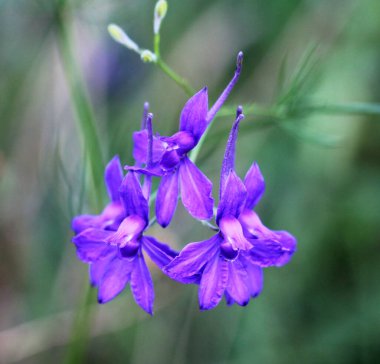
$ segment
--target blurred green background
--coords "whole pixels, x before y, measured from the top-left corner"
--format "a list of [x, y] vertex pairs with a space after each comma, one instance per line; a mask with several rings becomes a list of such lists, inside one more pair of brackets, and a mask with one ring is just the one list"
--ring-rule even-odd
[[[378, 114], [326, 108], [325, 104], [348, 104], [352, 102], [380, 102], [380, 2], [376, 0], [208, 0], [169, 0], [169, 10], [161, 31], [161, 55], [173, 68], [190, 81], [194, 88], [209, 87], [210, 102], [214, 101], [233, 74], [235, 57], [239, 49], [245, 52], [243, 73], [227, 104], [234, 108], [239, 104], [258, 104], [258, 109], [243, 122], [237, 148], [237, 170], [242, 177], [254, 159], [258, 161], [267, 183], [267, 192], [257, 209], [267, 227], [291, 231], [298, 238], [298, 249], [290, 264], [280, 269], [270, 268], [265, 270], [265, 286], [261, 295], [246, 307], [226, 307], [224, 302], [211, 312], [198, 312], [196, 286], [183, 286], [171, 281], [152, 266], [156, 296], [154, 317], [149, 317], [136, 306], [128, 289], [115, 300], [103, 306], [97, 305], [95, 297], [90, 308], [92, 323], [85, 363], [319, 363], [378, 363], [380, 359], [380, 118]], [[82, 104], [81, 79], [87, 91], [101, 145], [96, 183], [105, 195], [101, 173], [104, 162], [118, 152], [124, 164], [131, 163], [132, 132], [139, 127], [143, 103], [149, 101], [154, 114], [155, 130], [166, 135], [176, 130], [180, 111], [188, 96], [153, 64], [143, 64], [138, 56], [112, 41], [105, 30], [108, 23], [117, 22], [142, 47], [151, 49], [154, 0], [75, 0], [62, 10], [58, 0], [0, 0], [0, 363], [53, 363], [65, 360], [77, 305], [81, 302], [87, 282], [87, 267], [77, 260], [71, 240], [70, 220], [75, 214], [95, 212], [90, 166], [84, 159], [94, 151], [83, 140], [74, 115], [91, 119], [91, 111]], [[233, 118], [220, 116], [214, 124], [199, 159], [201, 168], [215, 183], [213, 196], [217, 197], [218, 175], [224, 147]], [[180, 249], [188, 242], [207, 238], [211, 233], [180, 208], [172, 225], [166, 231], [155, 226], [154, 235]], [[260, 114], [261, 107], [268, 111], [277, 103], [282, 90], [293, 86], [293, 92], [283, 105], [286, 111], [281, 120]], [[311, 100], [320, 106], [302, 108]]]

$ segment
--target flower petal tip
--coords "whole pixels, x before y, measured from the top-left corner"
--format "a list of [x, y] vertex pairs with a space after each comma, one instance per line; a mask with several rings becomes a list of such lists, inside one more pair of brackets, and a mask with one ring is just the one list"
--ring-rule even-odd
[[199, 303], [199, 309], [201, 312], [208, 311], [213, 309], [218, 305], [211, 304], [213, 305], [206, 305]]
[[202, 305], [199, 305], [199, 310], [202, 311], [207, 311], [210, 309]]
[[244, 52], [240, 51], [237, 56], [236, 64], [237, 70], [237, 72], [240, 72], [242, 67], [243, 59], [243, 53]]
[[165, 229], [166, 228], [169, 226], [170, 222], [164, 221], [157, 221], [161, 227]]
[[93, 288], [97, 287], [97, 283], [92, 279], [90, 277], [89, 282], [90, 286]]

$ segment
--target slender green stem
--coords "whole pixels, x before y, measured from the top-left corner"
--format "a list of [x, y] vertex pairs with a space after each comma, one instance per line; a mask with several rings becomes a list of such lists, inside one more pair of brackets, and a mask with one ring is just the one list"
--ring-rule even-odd
[[[249, 116], [264, 117], [273, 118], [277, 118], [281, 116], [281, 112], [278, 108], [271, 106], [265, 106], [254, 103], [252, 104], [243, 105], [243, 111], [244, 115]], [[236, 107], [232, 106], [226, 106], [228, 105], [222, 107], [219, 111], [217, 115], [219, 117], [232, 116], [236, 116]]]
[[88, 338], [90, 333], [91, 323], [91, 312], [90, 308], [91, 304], [95, 299], [95, 291], [88, 283], [86, 278], [85, 286], [85, 290], [81, 301], [77, 308], [74, 320], [70, 337], [69, 349], [66, 354], [64, 362], [66, 364], [71, 364], [82, 363], [87, 343]]
[[[69, 13], [69, 8], [66, 0], [60, 0], [57, 4], [57, 38], [63, 66], [67, 81], [76, 118], [83, 142], [90, 169], [90, 179], [92, 183], [93, 193], [92, 193], [95, 209], [99, 211], [102, 205], [103, 189], [103, 174], [104, 166], [100, 141], [96, 128], [93, 110], [89, 101], [87, 95], [72, 49], [71, 40], [68, 27], [69, 21], [68, 17]], [[82, 363], [91, 325], [91, 317], [89, 307], [90, 302], [94, 299], [94, 290], [90, 288], [86, 279], [84, 294], [82, 301], [78, 305], [76, 315], [73, 324], [71, 338], [65, 361], [66, 364]]]
[[195, 148], [190, 152], [189, 157], [192, 162], [195, 163], [196, 159], [197, 159], [201, 149], [203, 145], [211, 127], [215, 119], [213, 119], [203, 134]]
[[160, 34], [155, 34], [154, 37], [154, 52], [158, 59], [160, 59]]
[[301, 105], [300, 108], [303, 111], [317, 112], [323, 114], [351, 114], [364, 115], [362, 114], [371, 115], [380, 115], [380, 104], [376, 103], [366, 103], [354, 102], [345, 104], [319, 103], [306, 103], [305, 105]]
[[179, 75], [173, 70], [160, 58], [158, 58], [156, 64], [159, 68], [178, 84], [189, 96], [192, 96], [195, 92], [195, 91], [190, 85], [187, 80], [183, 78]]
[[172, 79], [190, 96], [192, 96], [195, 92], [194, 90], [188, 82], [188, 81], [175, 72], [174, 70], [161, 59], [160, 52], [160, 35], [159, 33], [154, 35], [154, 52], [157, 57], [157, 61], [155, 63], [158, 67]]
[[63, 66], [66, 77], [75, 114], [86, 152], [86, 156], [90, 167], [91, 180], [94, 191], [93, 196], [96, 209], [99, 210], [102, 205], [103, 189], [103, 174], [104, 166], [100, 140], [96, 128], [93, 110], [90, 103], [72, 50], [71, 39], [67, 25], [69, 20], [67, 19], [68, 9], [64, 1], [61, 1], [57, 18], [57, 27], [58, 43], [62, 59]]

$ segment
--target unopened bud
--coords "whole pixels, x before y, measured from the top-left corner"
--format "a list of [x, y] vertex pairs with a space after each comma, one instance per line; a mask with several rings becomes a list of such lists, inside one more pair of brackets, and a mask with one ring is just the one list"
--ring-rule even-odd
[[238, 118], [243, 112], [243, 108], [240, 104], [237, 108], [236, 113], [236, 117]]
[[136, 52], [140, 52], [138, 45], [124, 32], [124, 30], [117, 25], [113, 24], [110, 24], [107, 29], [112, 38], [117, 42]]
[[166, 15], [168, 7], [168, 4], [166, 0], [159, 0], [156, 4], [154, 11], [154, 34], [158, 34], [160, 30], [161, 23], [164, 18]]
[[242, 72], [241, 71], [243, 60], [243, 53], [244, 52], [240, 51], [237, 56], [236, 65], [236, 72], [238, 73]]
[[154, 64], [157, 60], [157, 58], [156, 54], [155, 54], [149, 50], [145, 50], [141, 51], [140, 55], [143, 62], [149, 63], [153, 62]]

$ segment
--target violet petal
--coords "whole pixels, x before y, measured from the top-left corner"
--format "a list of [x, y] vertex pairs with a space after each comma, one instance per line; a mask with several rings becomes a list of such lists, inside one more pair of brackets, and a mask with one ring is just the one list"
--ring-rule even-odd
[[228, 282], [226, 290], [232, 299], [238, 304], [242, 306], [247, 305], [250, 299], [250, 291], [247, 285], [247, 272], [244, 265], [239, 258], [233, 262], [228, 264], [229, 268], [229, 273]]
[[71, 225], [73, 231], [77, 234], [78, 234], [88, 228], [96, 228], [94, 227], [101, 228], [103, 221], [100, 215], [90, 215], [86, 214], [84, 215], [80, 215], [73, 218]]
[[219, 220], [224, 216], [229, 216], [238, 217], [242, 210], [244, 206], [247, 193], [245, 186], [241, 180], [234, 171], [231, 171], [228, 176], [226, 181], [225, 188], [218, 206], [216, 221], [219, 223]]
[[253, 262], [263, 267], [272, 266], [282, 266], [288, 262], [296, 249], [296, 239], [292, 235], [285, 231], [273, 231], [264, 226], [256, 213], [252, 211], [245, 209], [239, 217], [239, 221], [241, 222], [245, 236], [249, 239], [253, 246], [250, 256]]
[[113, 260], [109, 262], [108, 267], [101, 280], [99, 284], [98, 291], [98, 303], [105, 303], [111, 300], [121, 293], [129, 281], [131, 276], [131, 272], [134, 266], [134, 262], [126, 259], [121, 258], [117, 256]]
[[118, 253], [117, 248], [111, 247], [109, 247], [110, 253], [103, 258], [98, 260], [95, 262], [90, 264], [89, 266], [90, 282], [92, 286], [98, 286], [105, 273], [108, 268], [109, 263], [116, 257]]
[[148, 221], [149, 208], [147, 201], [144, 196], [142, 190], [140, 183], [137, 178], [134, 172], [130, 171], [125, 177], [120, 188], [120, 194], [124, 207], [126, 216], [135, 215], [142, 217], [147, 223]]
[[230, 306], [234, 304], [235, 302], [231, 296], [229, 295], [227, 290], [226, 289], [224, 293], [227, 305]]
[[180, 131], [169, 137], [161, 137], [161, 140], [167, 143], [169, 147], [171, 146], [178, 150], [180, 154], [181, 154], [185, 153], [189, 151], [195, 146], [196, 142], [192, 133], [187, 131]]
[[115, 223], [118, 224], [124, 217], [124, 209], [122, 205], [121, 201], [117, 202], [112, 202], [107, 205], [100, 215], [80, 215], [73, 218], [72, 223], [72, 228], [76, 234], [77, 234], [88, 228], [95, 228], [111, 230], [114, 228]]
[[137, 166], [130, 166], [128, 165], [124, 166], [124, 169], [130, 171], [149, 176], [159, 177], [163, 176], [164, 172], [160, 166], [159, 164], [154, 164], [150, 169]]
[[158, 223], [163, 227], [168, 226], [174, 214], [177, 205], [178, 199], [178, 171], [163, 176], [159, 185], [157, 193], [156, 208], [156, 214]]
[[179, 167], [179, 174], [181, 195], [182, 203], [190, 214], [195, 218], [203, 220], [210, 219], [213, 215], [213, 205], [214, 201], [212, 197], [212, 182], [191, 162], [189, 158], [185, 157], [182, 161]]
[[119, 156], [115, 155], [107, 165], [105, 169], [105, 183], [110, 200], [114, 202], [120, 202], [119, 190], [123, 177], [123, 170], [121, 165]]
[[77, 254], [78, 258], [84, 262], [89, 263], [94, 262], [104, 257], [109, 254], [110, 248], [105, 242], [106, 238], [113, 234], [113, 232], [94, 228], [90, 228], [85, 230], [79, 234], [73, 237], [72, 241], [75, 245], [77, 250]]
[[248, 250], [252, 248], [252, 244], [248, 241], [244, 235], [242, 227], [239, 221], [235, 217], [231, 216], [225, 216], [219, 220], [219, 226], [224, 237], [224, 241], [230, 244], [235, 251], [239, 249], [244, 250]]
[[121, 248], [128, 244], [128, 242], [135, 240], [140, 236], [146, 225], [146, 221], [141, 217], [137, 215], [130, 215], [123, 220], [120, 225], [117, 231], [108, 236], [105, 240], [106, 243], [117, 246]]
[[[134, 145], [133, 152], [133, 156], [136, 161], [140, 163], [147, 164], [148, 148], [148, 133], [146, 129], [144, 130], [133, 133], [133, 141]], [[159, 137], [154, 136], [153, 139], [152, 158], [152, 162], [155, 163], [159, 162], [162, 156], [165, 151], [165, 147], [163, 142], [161, 141]]]
[[261, 268], [253, 264], [241, 254], [237, 260], [229, 264], [229, 280], [226, 289], [226, 291], [234, 302], [244, 307], [249, 301], [251, 297], [256, 297], [261, 292], [263, 284], [263, 276]]
[[247, 197], [245, 207], [248, 209], [253, 209], [257, 204], [260, 200], [265, 191], [265, 182], [263, 176], [257, 163], [255, 161], [248, 171], [245, 177], [244, 181], [247, 191]]
[[263, 288], [263, 269], [257, 265], [251, 263], [249, 259], [245, 258], [250, 255], [246, 252], [244, 252], [240, 255], [239, 259], [243, 262], [244, 262], [247, 274], [246, 279], [246, 283], [249, 288], [251, 297], [257, 297], [261, 292]]
[[284, 255], [288, 256], [289, 252], [283, 249], [281, 245], [277, 242], [273, 240], [256, 239], [252, 239], [253, 248], [250, 251], [250, 258], [251, 262], [261, 267], [281, 266], [284, 259]]
[[180, 118], [180, 124], [179, 131], [185, 131], [190, 132], [194, 137], [197, 142], [204, 132], [207, 127], [206, 117], [208, 110], [208, 95], [207, 86], [199, 91], [188, 100], [182, 110]]
[[215, 257], [219, 250], [219, 247], [222, 239], [218, 233], [209, 239], [200, 242], [196, 242], [185, 245], [185, 248], [162, 270], [173, 279], [178, 280], [193, 276], [199, 273], [206, 264]]
[[234, 75], [231, 81], [230, 82], [219, 97], [213, 106], [212, 106], [207, 115], [207, 123], [210, 123], [211, 121], [224, 103], [238, 80], [241, 72], [243, 59], [243, 53], [239, 52], [237, 56], [236, 63], [236, 67]]
[[223, 296], [228, 280], [228, 262], [222, 257], [219, 254], [214, 256], [212, 260], [208, 262], [203, 272], [201, 280], [198, 294], [199, 300], [199, 306], [201, 310], [208, 310], [213, 308], [217, 306]]
[[238, 130], [240, 121], [244, 118], [244, 115], [241, 113], [242, 109], [240, 106], [237, 111], [237, 117], [231, 129], [227, 143], [225, 152], [222, 164], [220, 180], [220, 192], [219, 194], [221, 199], [224, 192], [226, 185], [227, 179], [231, 172], [234, 171], [235, 159], [236, 142], [238, 134]]
[[144, 250], [149, 256], [154, 263], [161, 269], [165, 266], [169, 264], [179, 253], [173, 250], [169, 246], [158, 241], [154, 237], [148, 236], [144, 236], [142, 239], [142, 245]]
[[153, 316], [153, 305], [154, 297], [153, 282], [149, 271], [147, 267], [143, 256], [140, 251], [140, 253], [134, 261], [134, 266], [131, 275], [131, 290], [135, 300], [138, 305], [149, 314]]
[[173, 149], [171, 150], [169, 150], [164, 153], [160, 163], [161, 168], [166, 171], [168, 171], [170, 170], [179, 164], [180, 160], [180, 156], [178, 154], [177, 150]]

